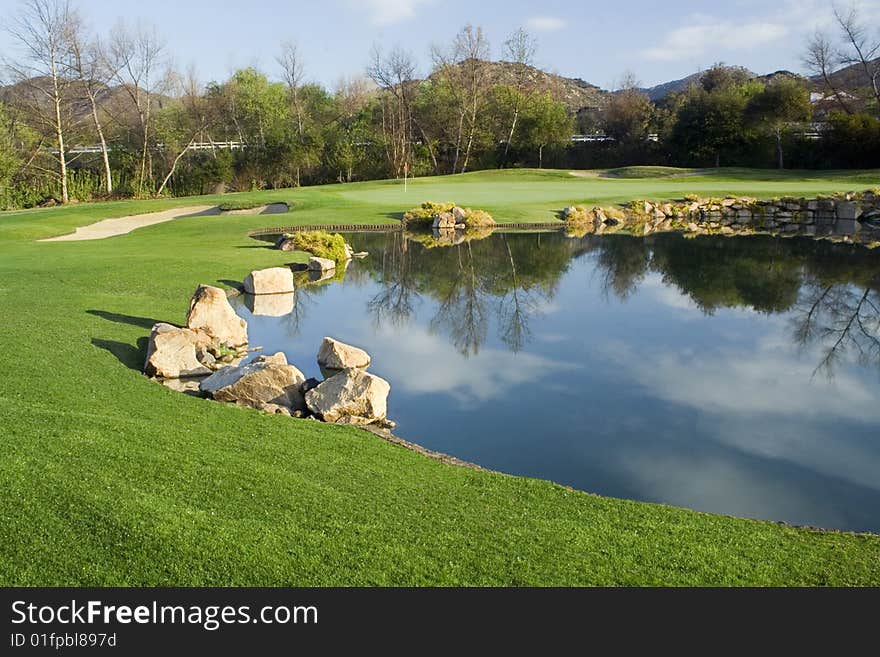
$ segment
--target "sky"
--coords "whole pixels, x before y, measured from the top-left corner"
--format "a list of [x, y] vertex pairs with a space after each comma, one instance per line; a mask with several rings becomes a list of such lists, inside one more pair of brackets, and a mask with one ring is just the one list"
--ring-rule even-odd
[[[226, 3], [222, 0], [71, 0], [97, 33], [109, 34], [121, 19], [131, 24], [154, 24], [166, 42], [175, 64], [183, 70], [193, 64], [202, 81], [223, 80], [238, 67], [255, 66], [273, 77], [281, 77], [274, 58], [284, 40], [297, 43], [304, 60], [306, 79], [331, 87], [343, 77], [363, 77], [373, 44], [389, 49], [398, 45], [414, 54], [423, 76], [430, 68], [429, 45], [445, 43], [466, 23], [481, 26], [491, 42], [493, 58], [502, 59], [504, 39], [517, 27], [526, 27], [538, 40], [536, 64], [546, 70], [611, 89], [630, 71], [645, 87], [680, 78], [719, 62], [741, 65], [761, 74], [783, 69], [803, 72], [801, 58], [806, 38], [818, 28], [831, 27], [831, 0], [734, 0], [716, 3], [681, 0], [621, 0], [610, 2], [563, 0], [320, 0], [252, 0]], [[880, 0], [861, 0], [858, 5], [873, 25], [880, 25]], [[21, 0], [0, 0], [0, 25], [17, 10]], [[0, 29], [0, 54], [15, 55], [10, 37]]]

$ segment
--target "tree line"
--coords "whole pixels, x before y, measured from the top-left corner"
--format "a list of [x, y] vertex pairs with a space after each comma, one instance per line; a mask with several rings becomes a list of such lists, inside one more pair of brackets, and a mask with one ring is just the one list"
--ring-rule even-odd
[[[792, 166], [878, 166], [880, 149], [878, 47], [856, 13], [837, 14], [842, 41], [818, 33], [809, 45], [806, 60], [822, 81], [821, 89], [831, 107], [823, 117], [828, 137], [818, 141], [802, 138], [816, 111], [803, 78], [779, 76], [763, 81], [738, 68], [716, 65], [688, 89], [653, 104], [630, 74], [595, 107], [577, 111], [565, 102], [565, 92], [535, 75], [536, 40], [522, 28], [509, 35], [499, 49], [505, 76], [496, 76], [490, 43], [482, 29], [468, 24], [442, 46], [430, 47], [431, 71], [421, 78], [414, 56], [400, 47], [372, 49], [363, 77], [341, 80], [332, 90], [309, 81], [301, 52], [293, 41], [280, 45], [276, 60], [281, 75], [275, 80], [255, 68], [241, 68], [224, 81], [201, 83], [194, 68], [182, 71], [170, 66], [171, 52], [155, 26], [118, 24], [108, 35], [95, 35], [69, 0], [24, 0], [4, 24], [17, 48], [2, 57], [6, 83], [0, 96], [0, 208], [98, 198], [185, 195], [436, 174], [456, 174], [478, 169], [528, 166], [586, 168], [632, 164]], [[833, 70], [853, 63], [867, 81], [864, 97], [842, 89]], [[571, 142], [575, 132], [603, 133], [608, 141], [584, 144]]]

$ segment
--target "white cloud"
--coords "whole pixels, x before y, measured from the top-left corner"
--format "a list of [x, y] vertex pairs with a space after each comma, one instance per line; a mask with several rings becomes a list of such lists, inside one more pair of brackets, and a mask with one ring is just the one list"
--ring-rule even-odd
[[364, 9], [369, 13], [371, 22], [376, 26], [388, 25], [405, 21], [414, 17], [417, 8], [428, 3], [433, 0], [363, 0], [351, 3], [359, 8]]
[[667, 307], [685, 312], [681, 313], [682, 317], [695, 319], [702, 317], [703, 313], [692, 299], [672, 286], [664, 283], [661, 274], [651, 273], [645, 277], [639, 286], [639, 292], [650, 296], [657, 302]]
[[712, 55], [720, 50], [749, 50], [783, 39], [789, 32], [789, 26], [783, 22], [774, 22], [758, 20], [744, 23], [734, 23], [703, 17], [692, 23], [673, 30], [656, 46], [642, 51], [643, 56], [652, 61], [678, 61]]
[[412, 323], [405, 332], [399, 334], [391, 330], [380, 329], [371, 342], [370, 349], [374, 362], [382, 364], [381, 375], [411, 394], [445, 394], [459, 401], [464, 408], [501, 397], [514, 387], [529, 382], [536, 382], [577, 366], [522, 352], [514, 354], [502, 349], [482, 348], [477, 355], [464, 356], [451, 345], [447, 336], [434, 335]]
[[833, 382], [813, 375], [814, 364], [821, 356], [817, 351], [800, 358], [783, 335], [772, 333], [747, 347], [713, 347], [679, 351], [659, 349], [645, 350], [609, 341], [601, 351], [624, 378], [641, 386], [651, 397], [698, 410], [705, 416], [699, 421], [707, 436], [736, 450], [763, 458], [791, 463], [826, 476], [880, 491], [876, 474], [880, 465], [880, 452], [861, 438], [845, 434], [829, 439], [828, 426], [843, 420], [873, 425], [880, 423], [880, 412], [871, 378], [862, 379], [852, 370], [839, 372]]
[[557, 31], [566, 27], [566, 22], [562, 19], [550, 16], [536, 16], [528, 19], [525, 24], [529, 29], [540, 32], [546, 32]]
[[797, 524], [820, 524], [837, 527], [846, 524], [845, 519], [834, 507], [832, 502], [817, 507], [817, 502], [796, 488], [729, 461], [707, 457], [690, 456], [686, 454], [667, 454], [628, 452], [620, 455], [619, 465], [627, 474], [631, 483], [637, 486], [644, 498], [662, 501], [667, 504], [729, 515], [762, 519], [782, 519]]

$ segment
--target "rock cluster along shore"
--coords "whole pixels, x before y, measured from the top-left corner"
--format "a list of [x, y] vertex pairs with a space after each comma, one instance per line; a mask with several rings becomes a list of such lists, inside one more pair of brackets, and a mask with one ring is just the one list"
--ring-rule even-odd
[[600, 233], [624, 229], [637, 234], [674, 230], [698, 234], [737, 234], [763, 232], [816, 237], [838, 237], [848, 241], [875, 241], [880, 239], [880, 191], [870, 190], [809, 199], [791, 197], [769, 200], [759, 200], [747, 197], [728, 197], [721, 199], [697, 198], [674, 202], [634, 201], [624, 209], [612, 209], [597, 207], [569, 206], [562, 214], [568, 228], [575, 234]]
[[[186, 328], [160, 322], [151, 328], [144, 371], [148, 375], [164, 381], [173, 381], [176, 389], [198, 393], [216, 400], [295, 417], [309, 417], [338, 424], [394, 426], [387, 418], [387, 398], [390, 392], [390, 383], [367, 371], [371, 357], [362, 349], [325, 337], [316, 356], [324, 380], [309, 379], [281, 353], [259, 356], [250, 363], [241, 364], [248, 351], [247, 323], [235, 313], [223, 289], [203, 285], [198, 287], [190, 303]], [[292, 272], [284, 267], [251, 272], [245, 282], [245, 290], [258, 296], [290, 294], [293, 290]]]

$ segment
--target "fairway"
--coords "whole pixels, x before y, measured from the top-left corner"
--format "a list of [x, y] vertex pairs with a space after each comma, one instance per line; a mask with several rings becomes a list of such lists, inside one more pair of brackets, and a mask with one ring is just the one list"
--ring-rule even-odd
[[[427, 199], [489, 210], [498, 221], [549, 221], [571, 203], [611, 204], [638, 198], [663, 199], [700, 195], [803, 196], [880, 187], [880, 171], [779, 173], [735, 170], [690, 177], [616, 178], [572, 176], [568, 171], [513, 170], [410, 180], [406, 193], [398, 180], [214, 196], [116, 202], [0, 213], [0, 306], [3, 312], [0, 394], [3, 458], [0, 462], [0, 581], [5, 585], [269, 585], [880, 585], [880, 537], [799, 529], [581, 493], [549, 482], [449, 466], [384, 441], [362, 430], [265, 414], [177, 394], [150, 381], [141, 373], [149, 328], [159, 320], [182, 324], [190, 296], [199, 283], [230, 287], [253, 270], [307, 259], [306, 254], [274, 251], [247, 237], [247, 231], [274, 225], [396, 222], [399, 214]], [[209, 206], [231, 199], [291, 203], [291, 213], [266, 216], [187, 216], [106, 239], [70, 242], [37, 242], [104, 219], [187, 206]], [[327, 317], [327, 335], [333, 335], [333, 317]]]

